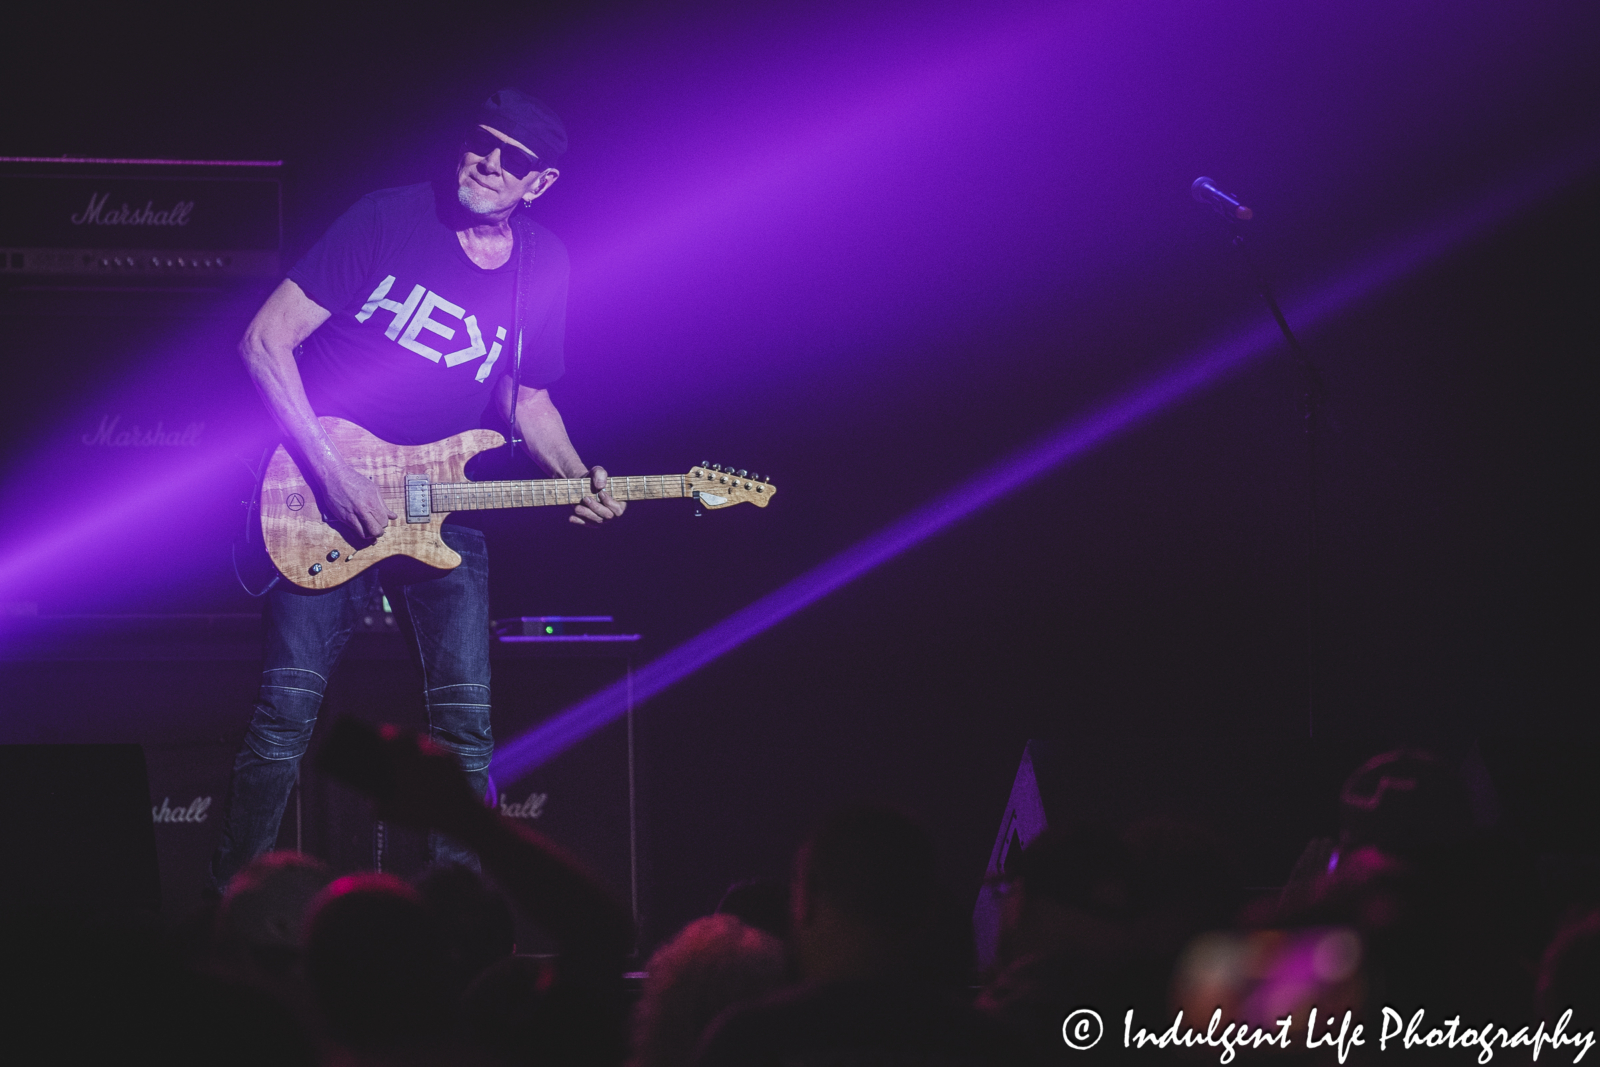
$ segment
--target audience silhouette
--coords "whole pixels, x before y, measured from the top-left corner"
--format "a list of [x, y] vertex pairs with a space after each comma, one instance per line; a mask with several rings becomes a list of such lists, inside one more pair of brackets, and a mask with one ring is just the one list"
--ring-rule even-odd
[[[1127, 1006], [1165, 1028], [1175, 1007], [1207, 1015], [1215, 1004], [1243, 1019], [1272, 1005], [1344, 1004], [1374, 1024], [1383, 1008], [1518, 1025], [1553, 1024], [1570, 1010], [1569, 1031], [1594, 1029], [1587, 1015], [1600, 1000], [1600, 902], [1581, 880], [1556, 889], [1506, 827], [1483, 827], [1456, 765], [1426, 750], [1400, 749], [1372, 757], [1343, 784], [1339, 836], [1314, 840], [1273, 896], [1245, 895], [1221, 836], [1202, 826], [1152, 819], [1126, 825], [1062, 822], [1030, 840], [1005, 870], [998, 958], [992, 974], [973, 974], [969, 932], [956, 916], [931, 838], [908, 813], [865, 801], [828, 812], [796, 852], [790, 882], [750, 878], [728, 888], [714, 914], [691, 922], [650, 955], [635, 999], [623, 977], [637, 937], [629, 913], [562, 847], [484, 806], [449, 753], [412, 733], [389, 728], [382, 734], [383, 773], [367, 779], [380, 817], [453, 838], [481, 859], [482, 873], [464, 866], [428, 869], [412, 883], [380, 872], [335, 876], [322, 861], [294, 853], [267, 854], [241, 872], [211, 909], [171, 931], [138, 912], [86, 916], [44, 906], [36, 916], [10, 916], [4, 949], [8, 1046], [20, 1053], [34, 1038], [48, 1043], [47, 1055], [18, 1055], [14, 1062], [325, 1065], [363, 1067], [570, 1065], [576, 1067], [718, 1067], [1062, 1063], [1064, 1019], [1080, 1006], [1099, 1006], [1111, 1031]], [[550, 957], [517, 954], [512, 911], [540, 927], [557, 946]], [[1108, 1033], [1096, 1061], [1127, 1059], [1119, 1033]]]

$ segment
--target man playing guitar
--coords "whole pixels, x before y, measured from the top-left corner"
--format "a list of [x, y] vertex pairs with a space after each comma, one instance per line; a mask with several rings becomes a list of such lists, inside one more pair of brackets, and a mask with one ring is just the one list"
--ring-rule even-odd
[[[491, 96], [464, 137], [453, 180], [373, 192], [345, 213], [291, 271], [256, 314], [239, 346], [246, 367], [315, 492], [322, 515], [355, 542], [380, 538], [396, 515], [375, 484], [356, 471], [317, 421], [320, 415], [339, 415], [396, 444], [421, 445], [478, 427], [492, 416], [509, 425], [535, 461], [555, 477], [588, 477], [591, 488], [569, 521], [594, 526], [621, 515], [626, 507], [606, 490], [607, 472], [582, 462], [545, 387], [562, 374], [568, 264], [565, 249], [548, 230], [526, 218], [511, 220], [554, 184], [567, 137], [560, 121], [544, 104], [511, 88]], [[481, 796], [491, 754], [487, 555], [481, 531], [446, 521], [440, 535], [464, 562], [443, 573], [403, 560], [388, 561], [334, 588], [314, 593], [280, 581], [267, 593], [263, 674], [253, 716], [235, 764], [211, 878], [219, 890], [249, 861], [272, 848], [331, 673], [355, 623], [382, 583], [422, 674], [430, 737], [457, 757]], [[429, 852], [436, 861], [473, 861], [466, 849], [436, 835]]]

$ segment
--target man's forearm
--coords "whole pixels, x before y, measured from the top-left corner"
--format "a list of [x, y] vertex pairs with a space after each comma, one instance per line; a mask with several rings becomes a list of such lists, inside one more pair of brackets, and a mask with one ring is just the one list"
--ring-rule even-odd
[[240, 345], [241, 355], [249, 375], [273, 418], [313, 469], [311, 473], [324, 482], [335, 465], [344, 462], [318, 421], [309, 401], [291, 350], [273, 351], [277, 347], [256, 334], [247, 334]]
[[631, 916], [577, 861], [547, 838], [481, 806], [476, 811], [452, 820], [446, 831], [475, 851], [527, 917], [557, 939], [564, 952], [600, 957], [608, 963], [627, 952], [633, 933]]
[[589, 526], [597, 525], [621, 515], [627, 506], [606, 491], [607, 476], [602, 468], [586, 466], [571, 443], [561, 417], [546, 391], [541, 388], [514, 389], [508, 378], [501, 378], [496, 396], [500, 414], [515, 425], [530, 456], [546, 471], [559, 477], [574, 478], [589, 476], [595, 491], [593, 495], [586, 493], [569, 518], [572, 523]]
[[315, 416], [307, 396], [294, 355], [295, 347], [330, 317], [327, 310], [314, 303], [293, 280], [285, 279], [257, 312], [247, 328], [239, 347], [240, 357], [271, 415], [312, 468], [305, 473], [327, 480], [343, 462]]
[[300, 456], [303, 472], [317, 487], [318, 506], [326, 521], [345, 524], [362, 537], [377, 538], [396, 517], [373, 482], [362, 476], [341, 456], [318, 420], [310, 404], [294, 356], [294, 348], [329, 318], [329, 313], [307, 297], [294, 281], [286, 279], [257, 313], [240, 344], [240, 355], [266, 406]]
[[517, 399], [516, 424], [528, 453], [544, 470], [558, 477], [579, 477], [587, 473], [588, 469], [572, 445], [561, 416], [551, 400], [547, 390], [524, 387]]

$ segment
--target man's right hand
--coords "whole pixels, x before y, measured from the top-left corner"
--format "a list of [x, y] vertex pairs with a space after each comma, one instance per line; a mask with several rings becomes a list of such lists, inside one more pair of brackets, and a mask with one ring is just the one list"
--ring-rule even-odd
[[325, 521], [342, 524], [366, 538], [375, 539], [382, 535], [389, 521], [398, 517], [386, 504], [377, 485], [359, 473], [347, 463], [339, 463], [323, 477], [322, 491], [319, 497], [320, 508]]
[[338, 453], [319, 424], [307, 398], [294, 353], [295, 348], [330, 317], [330, 312], [314, 302], [293, 280], [285, 279], [257, 312], [240, 343], [240, 356], [270, 412], [309, 464], [312, 481], [317, 484], [320, 509], [325, 521], [338, 524], [361, 539], [377, 539], [396, 516], [389, 508], [377, 486], [350, 466]]

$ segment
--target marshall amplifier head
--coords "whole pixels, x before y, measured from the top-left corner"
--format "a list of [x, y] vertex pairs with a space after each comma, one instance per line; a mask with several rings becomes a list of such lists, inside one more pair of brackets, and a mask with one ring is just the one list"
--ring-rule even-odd
[[281, 162], [261, 161], [110, 160], [63, 158], [0, 157], [0, 286], [213, 287], [233, 281], [260, 281], [278, 276], [281, 229]]

